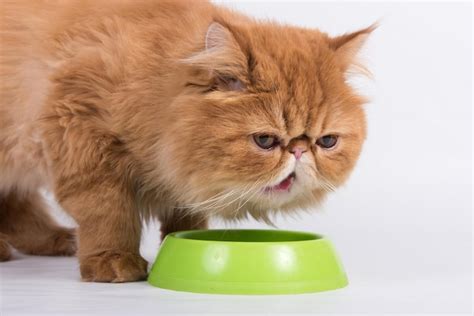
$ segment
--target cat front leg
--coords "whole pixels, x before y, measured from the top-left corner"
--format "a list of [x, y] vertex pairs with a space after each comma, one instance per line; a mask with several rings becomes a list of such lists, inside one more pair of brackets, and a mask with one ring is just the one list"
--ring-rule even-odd
[[90, 103], [86, 109], [82, 104], [69, 104], [64, 102], [53, 108], [56, 113], [47, 115], [43, 120], [45, 141], [55, 195], [62, 208], [72, 216], [78, 224], [77, 233], [78, 250], [76, 255], [79, 259], [81, 276], [84, 281], [105, 282], [126, 282], [144, 280], [147, 274], [147, 263], [140, 255], [139, 250], [141, 234], [141, 219], [129, 170], [134, 165], [127, 152], [126, 147], [119, 137], [104, 127], [96, 114], [99, 110], [92, 110]]
[[147, 262], [140, 256], [139, 251], [141, 232], [141, 220], [132, 197], [121, 185], [109, 179], [90, 177], [88, 185], [84, 184], [73, 186], [59, 185], [56, 191], [61, 205], [74, 217], [78, 224], [78, 250], [77, 254], [80, 262], [80, 271], [83, 281], [104, 282], [126, 282], [144, 280], [147, 275]]
[[141, 233], [141, 224], [140, 215], [135, 198], [134, 183], [134, 176], [137, 163], [119, 131], [123, 129], [114, 125], [114, 111], [117, 103], [109, 98], [115, 96], [111, 93], [121, 82], [121, 76], [108, 76], [114, 73], [108, 65], [115, 63], [110, 58], [107, 65], [104, 61], [103, 54], [99, 49], [85, 49], [60, 65], [51, 78], [51, 88], [37, 122], [49, 168], [50, 179], [57, 200], [64, 210], [70, 214], [78, 223], [77, 236], [78, 247], [77, 254], [79, 259], [81, 276], [84, 281], [107, 282], [125, 282], [143, 280], [147, 274], [147, 262], [140, 256], [139, 249]]

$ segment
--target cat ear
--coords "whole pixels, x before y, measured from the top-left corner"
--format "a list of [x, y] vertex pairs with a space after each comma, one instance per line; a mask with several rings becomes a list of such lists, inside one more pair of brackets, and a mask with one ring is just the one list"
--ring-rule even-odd
[[214, 22], [209, 25], [206, 33], [205, 40], [205, 48], [207, 51], [215, 49], [229, 49], [235, 48], [236, 42], [229, 30], [218, 22]]
[[334, 50], [337, 58], [342, 66], [344, 72], [345, 71], [352, 66], [361, 66], [357, 64], [357, 56], [359, 52], [366, 42], [372, 32], [378, 27], [378, 23], [376, 23], [368, 27], [355, 32], [345, 34], [330, 39], [329, 44], [330, 48]]
[[213, 22], [209, 26], [205, 35], [204, 42], [204, 49], [195, 54], [190, 57], [183, 60], [186, 64], [203, 69], [208, 69], [211, 73], [211, 75], [217, 78], [217, 82], [222, 85], [228, 85], [229, 90], [241, 90], [244, 86], [237, 78], [244, 76], [248, 65], [246, 57], [232, 33], [228, 28], [217, 22]]

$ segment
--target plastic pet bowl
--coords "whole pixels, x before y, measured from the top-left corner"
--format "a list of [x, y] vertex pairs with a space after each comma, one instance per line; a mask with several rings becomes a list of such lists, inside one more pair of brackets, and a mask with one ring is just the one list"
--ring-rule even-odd
[[346, 275], [329, 241], [322, 236], [311, 233], [275, 230], [197, 230], [172, 233], [165, 238], [147, 281], [157, 287], [179, 291], [222, 294], [290, 294], [316, 292], [341, 288], [347, 285]]

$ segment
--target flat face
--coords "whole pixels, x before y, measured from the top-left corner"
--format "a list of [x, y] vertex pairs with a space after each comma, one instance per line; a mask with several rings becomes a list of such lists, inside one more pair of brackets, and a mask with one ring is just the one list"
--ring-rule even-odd
[[322, 236], [304, 232], [272, 230], [210, 230], [196, 231], [178, 232], [171, 235], [175, 237], [185, 239], [200, 240], [222, 242], [285, 242], [302, 241], [322, 239]]
[[351, 68], [354, 51], [359, 44], [350, 42], [361, 34], [369, 35], [370, 28], [334, 40], [319, 31], [270, 23], [240, 23], [236, 25], [215, 23], [209, 26], [205, 38], [205, 48], [183, 59], [180, 79], [176, 79], [180, 86], [166, 111], [166, 119], [150, 120], [152, 130], [161, 129], [158, 138], [163, 145], [149, 147], [158, 149], [150, 155], [159, 159], [150, 169], [158, 167], [166, 179], [166, 187], [182, 188], [178, 194], [180, 206], [205, 216], [219, 216], [229, 220], [244, 219], [248, 216], [269, 222], [274, 211], [286, 213], [302, 209], [310, 210], [321, 203], [325, 195], [344, 183], [357, 161], [365, 136], [365, 116], [362, 104], [366, 101], [347, 83], [347, 70]]

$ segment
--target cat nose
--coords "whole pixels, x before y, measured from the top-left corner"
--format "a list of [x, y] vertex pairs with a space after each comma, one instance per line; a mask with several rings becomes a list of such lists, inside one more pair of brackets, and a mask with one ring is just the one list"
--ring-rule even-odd
[[307, 151], [307, 148], [302, 146], [295, 146], [289, 150], [290, 152], [290, 153], [294, 154], [295, 158], [298, 160], [300, 159], [303, 153]]
[[288, 146], [288, 149], [290, 153], [294, 154], [295, 158], [298, 160], [301, 158], [302, 154], [306, 152], [308, 149], [308, 138], [304, 135], [302, 135], [291, 140]]

